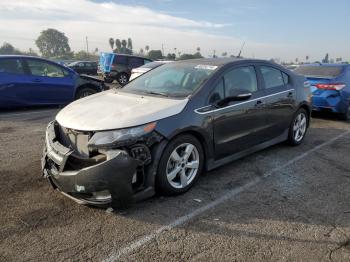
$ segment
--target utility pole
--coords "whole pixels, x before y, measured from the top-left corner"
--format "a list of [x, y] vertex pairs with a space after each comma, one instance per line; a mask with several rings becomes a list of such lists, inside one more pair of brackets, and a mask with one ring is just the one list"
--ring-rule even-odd
[[86, 50], [88, 54], [89, 52], [88, 39], [87, 35], [86, 37]]

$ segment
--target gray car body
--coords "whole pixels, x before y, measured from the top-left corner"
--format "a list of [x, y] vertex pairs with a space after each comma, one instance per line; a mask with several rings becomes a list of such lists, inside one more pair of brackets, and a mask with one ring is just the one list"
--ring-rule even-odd
[[[160, 158], [169, 141], [182, 134], [190, 134], [196, 137], [202, 145], [205, 157], [205, 170], [211, 170], [229, 162], [288, 139], [288, 133], [293, 117], [301, 107], [310, 115], [311, 109], [311, 97], [309, 88], [305, 83], [305, 78], [296, 74], [281, 66], [267, 61], [251, 59], [200, 59], [175, 63], [191, 63], [195, 65], [210, 65], [217, 66], [217, 70], [190, 97], [185, 107], [180, 113], [158, 120], [155, 130], [146, 137], [142, 137], [125, 145], [115, 149], [120, 151], [117, 157], [106, 163], [111, 167], [108, 174], [104, 173], [101, 178], [100, 170], [102, 163], [94, 172], [94, 167], [89, 168], [89, 176], [82, 175], [86, 170], [76, 170], [77, 178], [71, 176], [68, 181], [62, 176], [53, 177], [47, 163], [47, 154], [43, 159], [43, 169], [45, 175], [55, 187], [66, 193], [71, 193], [64, 189], [69, 188], [74, 191], [73, 185], [78, 179], [80, 184], [85, 184], [89, 186], [91, 191], [98, 187], [99, 190], [107, 189], [116, 193], [114, 198], [123, 201], [119, 198], [138, 200], [152, 196], [155, 192], [155, 182]], [[242, 66], [254, 66], [257, 75], [258, 91], [253, 93], [248, 100], [232, 102], [222, 107], [209, 103], [209, 99], [217, 83], [228, 70]], [[265, 88], [263, 78], [259, 70], [259, 66], [267, 66], [275, 68], [283, 72], [289, 76], [289, 84], [270, 89]], [[149, 149], [149, 161], [145, 163], [131, 156], [130, 150], [136, 144], [140, 145]], [[132, 174], [141, 169], [141, 183], [136, 189], [131, 187]], [[97, 205], [106, 203], [87, 201], [74, 194], [74, 198], [79, 199], [80, 202]], [[119, 165], [123, 171], [116, 174]], [[60, 149], [54, 149], [56, 155]], [[68, 157], [66, 149], [65, 160]], [[49, 146], [53, 147], [56, 141]]]

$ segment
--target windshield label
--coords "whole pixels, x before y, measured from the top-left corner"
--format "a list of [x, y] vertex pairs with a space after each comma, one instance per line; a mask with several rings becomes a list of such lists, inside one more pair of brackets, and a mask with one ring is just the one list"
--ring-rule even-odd
[[218, 69], [217, 68], [217, 66], [209, 65], [198, 65], [194, 67], [196, 68], [194, 69], [212, 70]]

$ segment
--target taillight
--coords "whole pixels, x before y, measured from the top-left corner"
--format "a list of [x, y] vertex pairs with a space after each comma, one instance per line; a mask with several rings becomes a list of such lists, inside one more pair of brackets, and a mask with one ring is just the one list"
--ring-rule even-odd
[[318, 84], [314, 85], [319, 89], [330, 90], [338, 90], [338, 91], [344, 88], [345, 86], [346, 88], [346, 84], [342, 83], [335, 83], [331, 84]]

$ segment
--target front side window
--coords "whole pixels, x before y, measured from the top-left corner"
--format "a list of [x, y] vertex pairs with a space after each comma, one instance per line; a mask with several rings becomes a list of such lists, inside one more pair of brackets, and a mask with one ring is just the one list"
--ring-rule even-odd
[[245, 66], [247, 67], [243, 67], [235, 68], [224, 74], [224, 79], [225, 91], [226, 97], [235, 96], [237, 95], [245, 92], [252, 93], [256, 92], [258, 90], [257, 83], [257, 79], [255, 70], [253, 66]]
[[224, 81], [223, 77], [222, 79], [221, 77], [219, 81], [216, 85], [213, 91], [210, 96], [209, 100], [209, 104], [214, 104], [219, 101], [225, 98]]
[[173, 97], [185, 97], [191, 94], [201, 86], [213, 73], [217, 67], [215, 66], [207, 66], [192, 64], [174, 64], [170, 63], [156, 68], [137, 78], [125, 86], [122, 91], [128, 92], [150, 94], [155, 94]]
[[277, 87], [284, 86], [285, 82], [283, 81], [285, 81], [281, 71], [272, 67], [262, 66], [261, 69], [261, 71], [265, 85], [265, 88], [270, 89], [268, 88], [273, 88]]
[[64, 77], [65, 77], [65, 73], [62, 68], [59, 67], [52, 64], [48, 63], [44, 61], [36, 60], [27, 60], [28, 65], [32, 75], [36, 76], [53, 77], [57, 78]]
[[20, 74], [24, 74], [24, 71], [21, 63], [19, 59], [0, 59], [0, 73]]

